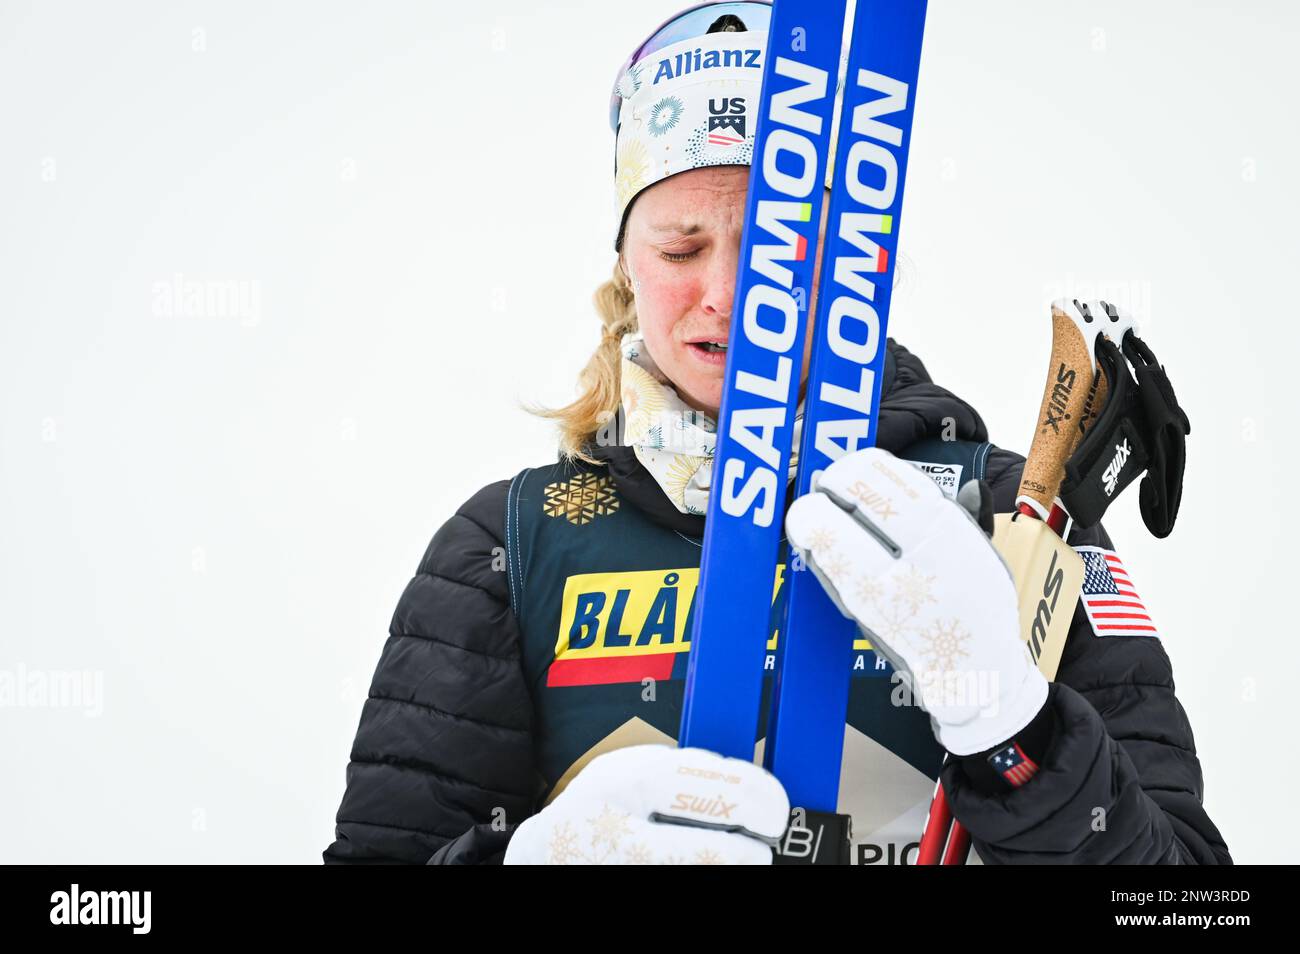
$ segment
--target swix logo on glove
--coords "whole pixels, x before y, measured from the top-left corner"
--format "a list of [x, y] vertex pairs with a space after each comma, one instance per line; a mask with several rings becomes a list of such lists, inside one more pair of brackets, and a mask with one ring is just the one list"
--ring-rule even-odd
[[678, 792], [671, 809], [712, 818], [730, 818], [732, 810], [737, 807], [738, 803], [728, 803], [720, 797], [713, 798]]
[[1115, 492], [1119, 476], [1131, 452], [1127, 437], [1123, 442], [1116, 446], [1116, 454], [1102, 474], [1105, 484], [1105, 491], [1108, 497]]
[[851, 484], [848, 489], [863, 504], [863, 509], [878, 517], [883, 521], [898, 513], [891, 500], [871, 487], [863, 481], [859, 480]]

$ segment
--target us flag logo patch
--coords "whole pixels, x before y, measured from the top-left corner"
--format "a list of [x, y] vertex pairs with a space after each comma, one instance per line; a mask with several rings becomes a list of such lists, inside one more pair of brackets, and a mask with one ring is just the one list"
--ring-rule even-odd
[[1089, 621], [1096, 636], [1139, 636], [1158, 637], [1158, 632], [1142, 600], [1136, 590], [1121, 560], [1114, 550], [1086, 546], [1075, 548], [1083, 560], [1085, 570], [1081, 598]]
[[1038, 772], [1038, 765], [1028, 757], [1017, 743], [1011, 741], [1009, 745], [993, 753], [987, 760], [1000, 775], [1013, 787], [1019, 787], [1024, 784]]

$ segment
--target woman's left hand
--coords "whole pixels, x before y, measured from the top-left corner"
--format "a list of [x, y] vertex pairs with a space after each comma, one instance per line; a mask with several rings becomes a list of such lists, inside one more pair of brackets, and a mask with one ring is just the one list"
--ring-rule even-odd
[[[948, 498], [922, 470], [880, 448], [869, 448], [842, 457], [819, 475], [812, 491], [791, 504], [786, 519], [787, 538], [845, 615], [859, 622], [876, 650], [891, 663], [930, 715], [937, 740], [954, 755], [972, 755], [1008, 740], [1031, 721], [1047, 699], [1047, 684], [1020, 638], [1016, 591], [1011, 575], [970, 509]], [[981, 502], [990, 511], [987, 486], [972, 481], [958, 496], [978, 513]]]

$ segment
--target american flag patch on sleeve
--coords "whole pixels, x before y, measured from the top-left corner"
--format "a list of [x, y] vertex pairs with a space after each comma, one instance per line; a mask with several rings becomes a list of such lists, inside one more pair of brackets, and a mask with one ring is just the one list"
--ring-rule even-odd
[[1019, 787], [1024, 784], [1038, 772], [1038, 765], [1028, 757], [1017, 743], [1011, 741], [1009, 745], [993, 753], [987, 760], [1000, 775], [1013, 787]]
[[1096, 636], [1141, 636], [1158, 637], [1158, 632], [1142, 600], [1138, 594], [1121, 560], [1114, 551], [1097, 547], [1083, 546], [1075, 548], [1083, 560], [1085, 570], [1081, 598], [1089, 621]]

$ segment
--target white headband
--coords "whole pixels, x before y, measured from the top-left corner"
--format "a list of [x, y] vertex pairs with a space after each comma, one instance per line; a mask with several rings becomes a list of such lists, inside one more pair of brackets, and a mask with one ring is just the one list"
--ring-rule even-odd
[[[647, 187], [676, 173], [710, 165], [751, 165], [768, 34], [765, 30], [704, 34], [664, 48], [633, 64], [617, 83], [622, 98], [616, 142], [615, 185], [620, 233], [630, 202]], [[827, 187], [831, 185], [840, 102], [837, 96], [826, 180]], [[840, 86], [842, 90], [846, 58], [841, 58]]]

